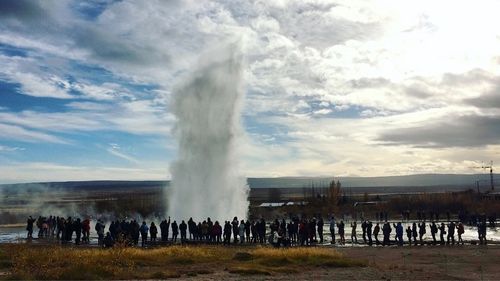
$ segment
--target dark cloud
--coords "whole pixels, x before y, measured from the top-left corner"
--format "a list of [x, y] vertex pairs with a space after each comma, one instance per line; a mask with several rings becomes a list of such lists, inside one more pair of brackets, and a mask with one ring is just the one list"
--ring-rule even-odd
[[490, 93], [486, 95], [483, 95], [477, 98], [467, 100], [467, 102], [471, 105], [473, 105], [480, 108], [500, 108], [500, 86], [496, 86], [496, 88]]
[[[4, 25], [9, 32], [15, 31], [29, 38], [42, 38], [54, 45], [65, 45], [71, 48], [84, 49], [88, 51], [94, 59], [101, 62], [142, 65], [166, 64], [170, 63], [170, 57], [165, 52], [158, 52], [155, 46], [134, 40], [127, 34], [116, 34], [93, 22], [85, 19], [82, 14], [76, 13], [69, 9], [61, 9], [67, 5], [64, 1], [58, 1], [0, 0], [0, 22], [5, 24], [0, 26], [0, 31]], [[63, 16], [51, 11], [51, 7], [59, 12], [70, 13]], [[90, 2], [86, 5], [92, 7], [98, 4]]]
[[93, 57], [98, 60], [137, 64], [138, 65], [144, 65], [160, 63], [167, 64], [170, 60], [169, 56], [163, 53], [158, 53], [153, 47], [143, 44], [138, 44], [126, 38], [121, 38], [112, 34], [101, 31], [98, 27], [83, 27], [76, 29], [78, 30], [72, 34], [75, 41], [75, 45], [80, 48], [84, 48], [90, 51]]
[[2, 0], [0, 3], [0, 18], [15, 18], [21, 20], [37, 20], [42, 18], [46, 16], [46, 10], [40, 5], [42, 1], [20, 0]]
[[432, 148], [449, 147], [477, 147], [495, 144], [500, 144], [500, 116], [489, 116], [467, 115], [449, 119], [432, 125], [394, 130], [389, 131], [381, 135], [378, 140], [387, 145], [408, 145], [416, 147]]
[[421, 99], [424, 99], [429, 98], [433, 96], [433, 93], [432, 93], [420, 88], [421, 87], [410, 87], [412, 86], [405, 88], [405, 93], [409, 95], [410, 96]]
[[386, 86], [391, 84], [391, 81], [385, 78], [379, 77], [381, 78], [362, 78], [350, 81], [352, 87], [361, 89], [362, 88], [370, 88]]
[[446, 85], [463, 85], [472, 84], [483, 81], [491, 81], [495, 79], [491, 74], [484, 70], [477, 68], [479, 69], [474, 69], [467, 72], [458, 74], [452, 73], [447, 73], [443, 74], [441, 84]]

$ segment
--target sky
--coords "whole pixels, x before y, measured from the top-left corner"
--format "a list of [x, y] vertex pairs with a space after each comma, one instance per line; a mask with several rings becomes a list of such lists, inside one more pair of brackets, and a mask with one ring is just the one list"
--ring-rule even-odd
[[0, 183], [102, 179], [137, 180], [164, 180], [170, 178], [169, 165], [176, 159], [177, 143], [173, 130], [175, 122], [169, 102], [176, 85], [195, 68], [201, 54], [228, 40], [242, 41], [245, 58], [245, 95], [242, 119], [245, 135], [241, 143], [241, 162], [243, 174], [250, 177], [305, 176], [380, 176], [428, 173], [482, 173], [481, 164], [500, 161], [500, 1], [424, 1], [373, 0], [297, 1], [274, 0], [260, 1], [223, 0], [219, 1], [144, 1], [2, 0], [0, 7]]

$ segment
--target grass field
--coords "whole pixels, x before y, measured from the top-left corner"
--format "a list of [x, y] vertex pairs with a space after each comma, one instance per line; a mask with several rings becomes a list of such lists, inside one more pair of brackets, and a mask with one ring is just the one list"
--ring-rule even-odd
[[297, 248], [289, 249], [229, 247], [193, 246], [188, 247], [178, 246], [144, 250], [136, 248], [115, 248], [111, 249], [79, 248], [54, 246], [2, 245], [0, 249], [0, 270], [5, 271], [1, 278], [6, 279], [84, 280], [107, 279], [161, 279], [211, 274], [221, 271], [239, 275], [278, 275], [286, 273], [295, 273], [301, 270], [320, 267], [359, 267], [366, 266], [365, 262], [352, 260], [332, 249], [320, 248]]
[[68, 279], [92, 280], [101, 279], [151, 279], [230, 280], [381, 280], [497, 280], [500, 275], [500, 249], [499, 245], [477, 246], [453, 246], [380, 247], [304, 248], [276, 249], [267, 247], [177, 246], [152, 249], [124, 248], [104, 249], [33, 245], [24, 245], [2, 244], [0, 248], [0, 280], [29, 279], [61, 280]]

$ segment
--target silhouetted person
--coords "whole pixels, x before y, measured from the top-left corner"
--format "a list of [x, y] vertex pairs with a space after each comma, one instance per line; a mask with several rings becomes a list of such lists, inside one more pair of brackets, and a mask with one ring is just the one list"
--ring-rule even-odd
[[450, 244], [450, 241], [453, 246], [455, 243], [455, 236], [454, 238], [455, 231], [455, 227], [456, 227], [454, 222], [452, 220], [448, 225], [448, 229], [447, 244]]
[[34, 222], [37, 220], [33, 219], [30, 215], [29, 218], [27, 220], [27, 225], [26, 229], [28, 233], [27, 236], [27, 238], [33, 238], [33, 228]]
[[403, 226], [401, 222], [398, 222], [396, 226], [395, 225], [396, 239], [399, 246], [403, 246], [403, 235], [404, 231]]
[[114, 240], [111, 235], [110, 232], [107, 232], [105, 238], [104, 236], [103, 243], [105, 248], [110, 248], [114, 246]]
[[487, 243], [487, 239], [486, 237], [487, 233], [486, 224], [486, 220], [485, 222], [484, 220], [479, 222], [477, 228], [478, 226], [478, 233], [479, 241], [482, 246], [482, 244], [486, 245]]
[[331, 244], [335, 244], [335, 229], [336, 223], [334, 217], [332, 216], [330, 220], [330, 224], [329, 226], [331, 237]]
[[251, 242], [251, 236], [250, 238], [251, 232], [251, 222], [247, 219], [246, 223], [245, 224], [245, 230], [246, 238], [246, 242], [249, 243]]
[[156, 242], [157, 236], [158, 231], [156, 226], [154, 222], [151, 222], [149, 230], [151, 238], [151, 242]]
[[265, 243], [266, 227], [266, 223], [264, 219], [265, 218], [261, 218], [258, 229], [259, 239], [261, 244]]
[[413, 221], [412, 227], [412, 231], [413, 241], [416, 246], [417, 243], [417, 234], [418, 236], [417, 224], [414, 222]]
[[165, 233], [166, 241], [168, 241], [169, 234], [169, 230], [171, 225], [171, 220], [169, 216], [167, 221], [166, 219], [165, 230], [166, 230]]
[[221, 241], [222, 231], [222, 227], [220, 225], [218, 221], [217, 220], [214, 224], [213, 229], [213, 234], [215, 238], [215, 241], [218, 245]]
[[122, 223], [122, 226], [120, 226], [122, 233], [125, 237], [130, 237], [135, 245], [138, 245], [141, 229], [140, 231], [141, 226], [139, 224], [135, 219], [128, 224], [126, 223]]
[[172, 241], [175, 243], [177, 239], [178, 235], [178, 231], [179, 231], [177, 222], [174, 220], [171, 225], [172, 229]]
[[141, 235], [142, 247], [144, 247], [147, 241], [148, 234], [149, 228], [146, 223], [147, 222], [143, 221], [142, 225], [141, 225], [139, 230]]
[[73, 224], [73, 230], [74, 230], [76, 235], [75, 242], [78, 246], [80, 244], [82, 231], [82, 224], [80, 220], [80, 218], [77, 218], [75, 222]]
[[98, 220], [95, 226], [95, 229], [97, 233], [98, 237], [98, 244], [99, 246], [103, 246], [104, 242], [104, 235], [105, 227], [104, 223], [100, 220]]
[[252, 221], [251, 224], [250, 228], [251, 230], [252, 237], [251, 242], [253, 243], [257, 243], [258, 239], [257, 223], [256, 225], [255, 221]]
[[392, 229], [389, 223], [387, 222], [385, 222], [382, 229], [384, 239], [383, 240], [383, 245], [386, 246], [390, 245], [390, 234], [392, 231]]
[[426, 225], [424, 221], [423, 223], [419, 223], [419, 240], [421, 245], [423, 245], [423, 237], [426, 233]]
[[436, 244], [436, 235], [438, 231], [438, 228], [436, 224], [434, 223], [436, 222], [432, 222], [431, 227], [430, 225], [431, 235], [433, 240], [433, 244]]
[[445, 243], [444, 236], [446, 233], [446, 227], [444, 223], [441, 223], [441, 226], [439, 227], [440, 235], [440, 243], [443, 244]]
[[351, 242], [353, 243], [357, 243], [357, 235], [356, 233], [357, 223], [358, 222], [354, 221], [350, 224], [351, 228]]
[[458, 242], [464, 244], [464, 242], [462, 238], [462, 236], [464, 233], [464, 227], [462, 223], [463, 222], [459, 222], [457, 226], [456, 225], [458, 237]]
[[368, 245], [371, 246], [372, 246], [372, 222], [370, 221], [368, 221], [366, 227], [366, 233], [368, 241]]
[[407, 240], [408, 238], [408, 243], [411, 247], [412, 243], [411, 241], [412, 237], [412, 230], [410, 226], [408, 226], [406, 230]]
[[187, 226], [188, 224], [188, 228], [189, 234], [190, 239], [196, 239], [197, 236], [196, 231], [197, 226], [192, 217], [188, 220]]
[[379, 223], [376, 223], [376, 224], [373, 231], [373, 235], [375, 239], [376, 243], [377, 246], [378, 244], [379, 246], [380, 242], [378, 238], [379, 232], [380, 232], [380, 228]]
[[226, 221], [224, 225], [223, 234], [223, 243], [224, 245], [228, 245], [230, 244], [231, 234], [231, 223], [230, 225], [229, 221]]
[[234, 243], [237, 243], [238, 241], [239, 227], [238, 229], [239, 224], [237, 216], [236, 218], [235, 216], [231, 224], [232, 226], [232, 230], [234, 239]]
[[362, 233], [362, 238], [364, 243], [367, 244], [366, 229], [367, 231], [367, 221], [363, 221], [361, 225]]
[[319, 241], [322, 245], [323, 241], [323, 232], [324, 222], [322, 217], [320, 217], [317, 223], [318, 233], [318, 234], [320, 241]]
[[244, 243], [245, 241], [245, 224], [244, 220], [241, 220], [241, 221], [238, 227], [238, 231], [240, 242], [240, 243]]
[[344, 222], [341, 220], [339, 224], [337, 224], [338, 231], [340, 238], [340, 244], [345, 244], [345, 229], [344, 229], [345, 227]]
[[180, 233], [181, 237], [181, 242], [184, 243], [186, 241], [187, 237], [187, 225], [183, 219], [181, 223], [179, 226]]

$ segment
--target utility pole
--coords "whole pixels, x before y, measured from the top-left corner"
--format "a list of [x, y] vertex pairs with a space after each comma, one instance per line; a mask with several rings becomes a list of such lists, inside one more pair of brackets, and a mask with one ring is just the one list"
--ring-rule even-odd
[[481, 167], [484, 169], [488, 169], [489, 167], [490, 171], [490, 177], [491, 191], [494, 191], [494, 186], [493, 169], [493, 161], [490, 161], [490, 165], [489, 166], [485, 166]]
[[[470, 168], [475, 168], [488, 169], [490, 170], [490, 185], [491, 191], [494, 191], [494, 185], [493, 168], [493, 161], [490, 161], [490, 165], [483, 165], [479, 167], [472, 167]], [[479, 184], [477, 181], [477, 185], [479, 189]]]

